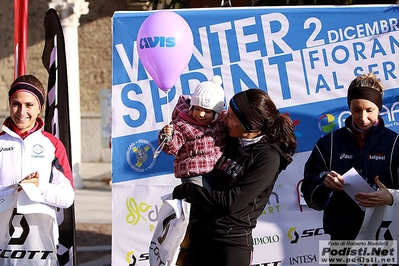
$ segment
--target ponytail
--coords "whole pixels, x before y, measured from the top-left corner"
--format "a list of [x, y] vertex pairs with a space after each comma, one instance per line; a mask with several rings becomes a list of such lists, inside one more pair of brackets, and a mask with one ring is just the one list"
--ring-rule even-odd
[[295, 128], [294, 124], [288, 115], [284, 114], [280, 114], [278, 118], [276, 121], [277, 132], [276, 137], [276, 141], [283, 150], [283, 151], [291, 156], [295, 154], [297, 146], [297, 142], [295, 134]]

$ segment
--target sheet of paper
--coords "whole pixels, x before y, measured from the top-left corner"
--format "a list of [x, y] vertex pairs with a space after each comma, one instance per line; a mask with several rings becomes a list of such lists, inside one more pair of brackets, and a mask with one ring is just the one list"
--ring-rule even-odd
[[23, 189], [23, 190], [27, 195], [31, 201], [40, 202], [45, 202], [43, 195], [40, 193], [38, 189], [34, 184], [30, 183], [22, 183], [20, 184]]
[[[358, 173], [354, 168], [352, 168], [343, 175], [342, 176], [345, 181], [344, 191], [354, 200], [354, 195], [359, 192], [364, 192], [366, 193], [375, 192], [375, 191]], [[364, 210], [365, 208], [359, 205], [359, 207], [363, 209]]]
[[16, 190], [18, 186], [16, 185], [11, 185], [2, 190], [3, 197], [0, 197], [0, 213], [4, 211], [14, 200], [16, 196]]

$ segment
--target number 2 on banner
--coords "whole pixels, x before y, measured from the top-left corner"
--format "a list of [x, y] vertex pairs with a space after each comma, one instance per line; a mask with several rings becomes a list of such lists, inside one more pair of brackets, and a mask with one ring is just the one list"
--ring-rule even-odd
[[322, 27], [322, 25], [319, 19], [313, 17], [308, 19], [307, 19], [304, 24], [304, 29], [309, 29], [311, 24], [314, 24], [315, 26], [314, 30], [307, 41], [306, 44], [307, 47], [312, 47], [320, 45], [324, 45], [325, 43], [323, 39], [319, 40], [315, 40], [317, 36], [320, 32]]

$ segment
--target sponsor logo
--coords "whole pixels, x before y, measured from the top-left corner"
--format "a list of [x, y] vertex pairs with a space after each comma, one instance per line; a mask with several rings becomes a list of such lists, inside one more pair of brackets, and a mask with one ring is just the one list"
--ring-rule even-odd
[[290, 240], [290, 244], [294, 244], [298, 243], [299, 240], [303, 238], [313, 237], [320, 236], [324, 234], [324, 232], [323, 228], [314, 228], [303, 230], [301, 234], [298, 233], [296, 227], [292, 227], [288, 230], [287, 235]]
[[0, 147], [0, 152], [13, 151], [13, 147]]
[[330, 172], [328, 171], [324, 171], [319, 174], [319, 178], [323, 178], [325, 176]]
[[159, 248], [155, 242], [151, 241], [150, 246], [149, 248], [152, 253], [153, 251], [153, 253], [156, 257], [157, 258], [157, 262], [156, 262], [158, 266], [168, 265], [166, 264], [167, 262], [162, 261], [162, 259], [160, 253], [161, 253], [159, 249]]
[[[152, 222], [156, 222], [158, 219], [159, 208], [156, 204], [154, 207], [144, 202], [142, 202], [138, 203], [134, 198], [128, 197], [126, 200], [126, 208], [128, 212], [126, 216], [126, 221], [127, 223], [132, 225], [136, 225], [142, 220], [146, 223], [147, 223], [147, 219], [151, 221]], [[154, 228], [151, 224], [150, 228], [151, 232]]]
[[280, 239], [278, 235], [273, 235], [271, 236], [267, 236], [257, 237], [253, 238], [253, 245], [265, 245], [279, 242]]
[[222, 157], [217, 165], [215, 165], [215, 168], [217, 168], [225, 172], [229, 175], [230, 175], [234, 178], [242, 171], [243, 167], [243, 166], [240, 165], [230, 159], [223, 156]]
[[294, 257], [290, 257], [289, 259], [289, 263], [290, 265], [301, 264], [305, 264], [315, 262], [317, 261], [317, 256], [314, 254], [309, 254], [307, 255], [301, 255]]
[[[19, 226], [15, 226], [13, 225], [15, 224], [11, 223], [9, 229], [9, 233], [11, 237], [8, 244], [11, 245], [23, 245], [25, 242], [29, 234], [30, 230], [30, 228], [25, 216], [16, 213], [16, 209], [14, 209], [13, 213], [12, 220], [14, 223], [14, 221], [19, 223]], [[22, 233], [21, 231], [18, 236], [16, 236], [16, 232], [20, 230], [16, 229], [18, 230], [15, 229], [18, 228], [22, 229]]]
[[33, 155], [32, 153], [31, 157], [34, 158], [44, 158], [44, 156], [42, 154], [44, 151], [45, 150], [41, 144], [35, 144], [32, 148]]
[[48, 256], [48, 255], [52, 253], [52, 251], [47, 251], [27, 250], [20, 250], [22, 249], [17, 250], [13, 250], [3, 249], [5, 250], [0, 249], [0, 258], [6, 259], [8, 258], [17, 260], [20, 259], [27, 259], [31, 260], [35, 259], [46, 260]]
[[[16, 209], [14, 209], [11, 219], [9, 230], [10, 239], [7, 246], [11, 249], [0, 249], [0, 258], [6, 259], [21, 260], [46, 260], [53, 251], [39, 250], [25, 250], [23, 246], [28, 238], [30, 232], [30, 228], [28, 223], [24, 215], [16, 213]], [[13, 246], [17, 246], [20, 248], [10, 248]]]
[[[292, 121], [294, 125], [295, 129], [297, 129], [297, 127], [300, 122], [300, 120], [298, 119], [293, 120], [288, 112], [286, 112], [285, 115], [287, 115]], [[294, 132], [296, 137], [298, 138], [302, 137], [302, 133], [295, 130], [295, 132]]]
[[139, 258], [137, 259], [135, 255], [134, 256], [134, 251], [128, 251], [125, 258], [128, 264], [128, 266], [135, 266], [138, 261], [144, 261], [149, 260], [149, 253], [144, 253], [140, 254]]
[[369, 160], [373, 160], [377, 161], [381, 160], [384, 161], [386, 157], [385, 154], [377, 154], [373, 155], [369, 155], [368, 158]]
[[155, 36], [153, 37], [149, 37], [141, 38], [139, 41], [139, 48], [142, 49], [153, 48], [160, 47], [171, 48], [175, 47], [176, 43], [176, 39], [175, 37]]
[[335, 117], [331, 114], [325, 114], [321, 116], [318, 121], [318, 127], [320, 131], [324, 133], [328, 133], [334, 130], [336, 123]]
[[155, 149], [153, 145], [148, 141], [143, 139], [139, 139], [139, 140], [133, 143], [131, 143], [127, 150], [126, 155], [126, 159], [130, 167], [134, 170], [138, 172], [143, 172], [150, 169], [154, 166], [155, 162], [155, 160], [152, 155], [154, 153]]
[[38, 154], [42, 154], [44, 151], [44, 149], [42, 145], [40, 144], [35, 144], [32, 149], [33, 153]]
[[276, 266], [281, 265], [282, 262], [280, 261], [275, 261], [273, 262], [264, 262], [257, 264], [253, 264], [250, 266]]
[[268, 204], [266, 205], [264, 211], [263, 209], [262, 215], [280, 213], [279, 197], [277, 193], [276, 192], [272, 192], [269, 198]]
[[342, 159], [353, 159], [353, 155], [349, 155], [344, 153], [342, 153], [339, 158]]

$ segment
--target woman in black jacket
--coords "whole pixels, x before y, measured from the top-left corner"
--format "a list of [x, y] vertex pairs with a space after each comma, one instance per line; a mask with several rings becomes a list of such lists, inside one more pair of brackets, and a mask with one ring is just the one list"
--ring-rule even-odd
[[[317, 210], [323, 210], [323, 225], [325, 233], [330, 234], [331, 240], [355, 240], [358, 235], [365, 216], [364, 208], [358, 207], [374, 207], [394, 204], [394, 196], [387, 188], [398, 189], [399, 149], [399, 138], [397, 133], [385, 127], [382, 119], [379, 115], [382, 105], [383, 86], [374, 74], [364, 74], [354, 79], [349, 86], [348, 90], [347, 99], [351, 114], [345, 121], [345, 126], [319, 139], [305, 165], [304, 172], [304, 178], [301, 189], [308, 206]], [[341, 176], [353, 167], [361, 177], [376, 191], [371, 193], [357, 193], [354, 201], [344, 190], [345, 181]]]
[[293, 124], [289, 117], [279, 112], [268, 94], [259, 89], [250, 89], [234, 95], [230, 101], [226, 121], [229, 132], [229, 138], [223, 155], [208, 178], [212, 187], [210, 191], [194, 184], [185, 183], [178, 186], [174, 189], [173, 196], [180, 199], [186, 198], [191, 203], [202, 207], [201, 213], [196, 215], [197, 220], [192, 224], [190, 237], [191, 243], [187, 253], [184, 265], [197, 266], [247, 266], [251, 264], [253, 247], [252, 240], [252, 230], [256, 227], [257, 220], [267, 203], [278, 176], [292, 161], [292, 157], [297, 147]]

